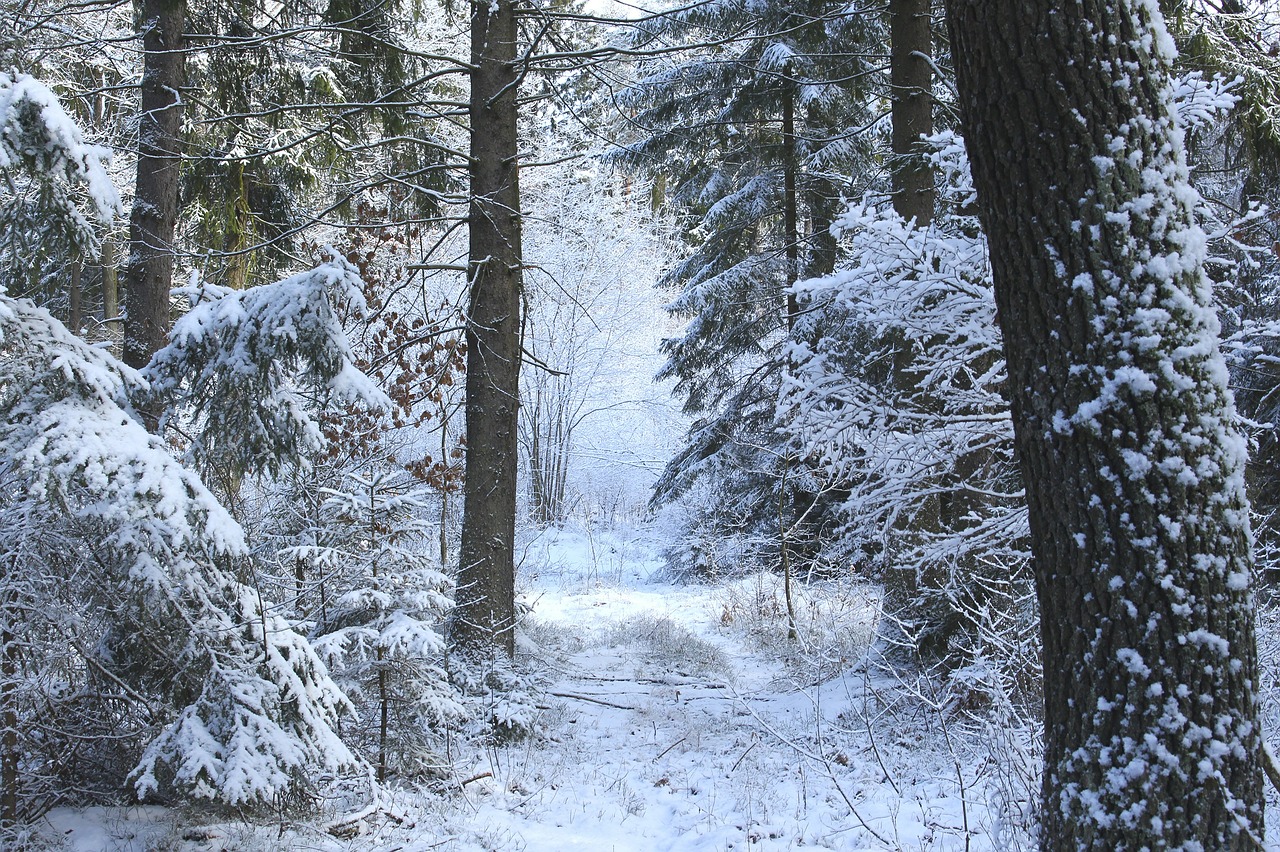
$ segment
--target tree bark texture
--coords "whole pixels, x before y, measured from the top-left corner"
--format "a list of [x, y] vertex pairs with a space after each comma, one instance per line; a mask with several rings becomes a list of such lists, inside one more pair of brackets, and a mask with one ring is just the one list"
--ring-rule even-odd
[[186, 0], [141, 0], [141, 24], [144, 48], [138, 159], [135, 195], [130, 218], [130, 247], [126, 270], [126, 318], [122, 359], [135, 369], [145, 366], [155, 352], [164, 345], [169, 328], [169, 298], [174, 266], [174, 233], [178, 211], [183, 109], [180, 92], [185, 81], [185, 49], [183, 33]]
[[1168, 82], [1172, 47], [1153, 3], [1133, 0], [947, 0], [964, 129], [990, 252], [1009, 374], [1016, 441], [1028, 496], [1044, 655], [1046, 748], [1041, 846], [1047, 850], [1261, 849], [1262, 799], [1255, 689], [1258, 671], [1249, 588], [1252, 564], [1243, 472], [1245, 456], [1217, 343], [1218, 327], [1203, 266], [1205, 236], [1193, 221], [1194, 202]]
[[919, 226], [926, 226], [932, 221], [935, 202], [934, 173], [920, 150], [920, 137], [933, 134], [931, 0], [890, 0], [890, 25], [891, 141], [895, 160], [893, 172], [893, 202], [895, 211], [905, 220], [915, 219]]
[[462, 650], [484, 655], [498, 649], [514, 657], [514, 528], [518, 455], [517, 435], [522, 276], [521, 228], [517, 147], [517, 54], [515, 13], [512, 0], [483, 0], [472, 4], [471, 149], [470, 259], [469, 264], [470, 294], [467, 339], [466, 421], [467, 449], [464, 478], [464, 505], [456, 608], [452, 629], [454, 645]]

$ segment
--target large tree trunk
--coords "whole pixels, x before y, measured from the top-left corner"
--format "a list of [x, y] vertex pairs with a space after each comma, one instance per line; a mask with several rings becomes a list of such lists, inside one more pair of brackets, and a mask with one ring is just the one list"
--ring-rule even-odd
[[1208, 281], [1203, 272], [1204, 235], [1195, 224], [1181, 137], [1170, 102], [1168, 37], [1144, 0], [947, 0], [964, 126], [983, 223], [988, 236], [1011, 388], [1016, 440], [1028, 497], [1044, 653], [1046, 741], [1042, 846], [1044, 850], [1259, 849], [1262, 826], [1260, 739], [1254, 696], [1258, 674], [1249, 586], [1252, 560], [1243, 474], [1245, 445], [1236, 431]]
[[920, 227], [932, 222], [935, 200], [933, 171], [920, 150], [920, 137], [933, 133], [931, 0], [890, 0], [891, 80], [891, 125], [892, 147], [895, 158], [893, 173], [893, 203], [896, 212], [906, 220], [914, 219]]
[[185, 0], [142, 0], [140, 16], [144, 47], [139, 146], [135, 196], [130, 219], [130, 251], [126, 268], [126, 321], [123, 345], [123, 361], [137, 369], [146, 365], [155, 351], [164, 345], [169, 326], [169, 298], [174, 266], [174, 234], [178, 210], [183, 108], [180, 93], [185, 81], [185, 47], [182, 33], [186, 9]]
[[518, 457], [517, 434], [522, 274], [520, 201], [518, 189], [516, 27], [512, 0], [482, 0], [473, 3], [470, 114], [471, 119], [470, 298], [467, 332], [466, 428], [467, 434], [463, 520], [456, 609], [452, 629], [454, 645], [466, 651], [489, 654], [497, 647], [514, 657], [514, 526]]

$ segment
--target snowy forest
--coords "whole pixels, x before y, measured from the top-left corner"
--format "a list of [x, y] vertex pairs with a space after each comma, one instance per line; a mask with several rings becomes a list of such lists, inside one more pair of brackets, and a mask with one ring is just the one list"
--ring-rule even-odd
[[0, 0], [0, 850], [295, 850], [851, 850], [1215, 851], [1280, 849], [1280, 202], [1280, 8], [1269, 0], [157, 0]]

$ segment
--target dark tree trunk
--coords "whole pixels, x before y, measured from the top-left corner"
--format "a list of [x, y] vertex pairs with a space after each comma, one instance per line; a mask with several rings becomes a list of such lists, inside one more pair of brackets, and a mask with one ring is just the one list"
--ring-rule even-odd
[[893, 173], [893, 201], [895, 211], [906, 220], [915, 219], [918, 225], [925, 226], [932, 222], [935, 200], [933, 172], [920, 150], [920, 136], [933, 134], [932, 69], [931, 0], [890, 0], [890, 24], [891, 58], [890, 63], [892, 148], [895, 158]]
[[80, 334], [83, 319], [83, 290], [82, 286], [83, 276], [83, 261], [78, 259], [72, 262], [70, 272], [69, 303], [68, 328], [75, 334]]
[[456, 608], [452, 630], [454, 644], [462, 650], [483, 654], [499, 649], [514, 657], [514, 525], [518, 457], [517, 434], [522, 275], [520, 200], [518, 189], [516, 27], [512, 0], [473, 2], [470, 114], [471, 119], [470, 296], [467, 330], [466, 430], [467, 434], [463, 519]]
[[1217, 345], [1217, 323], [1203, 265], [1203, 233], [1194, 225], [1187, 170], [1171, 105], [1165, 30], [1141, 0], [947, 0], [965, 134], [990, 250], [1009, 373], [1016, 442], [1027, 490], [1044, 653], [1046, 742], [1042, 846], [1043, 850], [1259, 849], [1262, 826], [1260, 739], [1254, 696], [1258, 674], [1249, 583], [1252, 559], [1243, 478], [1244, 453]]
[[20, 662], [16, 638], [11, 630], [14, 596], [10, 593], [4, 613], [5, 624], [0, 630], [0, 805], [0, 827], [11, 829], [18, 821], [21, 778], [18, 732], [17, 683]]
[[800, 244], [797, 181], [798, 164], [795, 124], [795, 90], [790, 80], [783, 95], [782, 137], [783, 149], [784, 203], [784, 236], [786, 264], [786, 285], [788, 289], [786, 308], [786, 328], [789, 335], [793, 330], [799, 314], [798, 296], [790, 289], [799, 279], [799, 252]]
[[126, 320], [123, 345], [123, 361], [137, 369], [146, 365], [154, 353], [164, 345], [169, 326], [169, 298], [174, 266], [174, 233], [178, 211], [183, 107], [179, 94], [185, 82], [185, 51], [183, 28], [186, 9], [185, 0], [142, 0], [140, 15], [144, 49], [136, 191], [130, 219], [130, 245], [125, 274], [126, 296]]

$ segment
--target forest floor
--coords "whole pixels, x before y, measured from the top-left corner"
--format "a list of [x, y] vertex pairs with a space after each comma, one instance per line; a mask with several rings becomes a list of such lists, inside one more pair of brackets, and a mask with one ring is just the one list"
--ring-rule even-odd
[[644, 530], [606, 533], [582, 527], [530, 538], [520, 569], [522, 600], [531, 609], [520, 651], [541, 683], [539, 735], [501, 746], [457, 748], [453, 777], [429, 790], [398, 790], [371, 813], [345, 817], [335, 804], [325, 820], [234, 821], [153, 807], [54, 810], [41, 828], [45, 848], [79, 852], [313, 850], [320, 852], [402, 852], [496, 850], [540, 852], [710, 852], [722, 850], [1016, 850], [1031, 847], [1019, 825], [1035, 781], [1030, 736], [1013, 725], [994, 726], [935, 694], [928, 678], [906, 683], [866, 665], [878, 611], [874, 590], [841, 583], [799, 585], [795, 597], [800, 636], [788, 640], [783, 590], [777, 578], [764, 574], [719, 584], [677, 585], [662, 581], [657, 545]]

